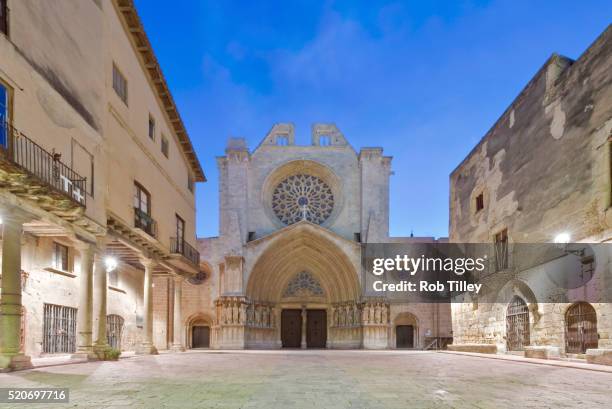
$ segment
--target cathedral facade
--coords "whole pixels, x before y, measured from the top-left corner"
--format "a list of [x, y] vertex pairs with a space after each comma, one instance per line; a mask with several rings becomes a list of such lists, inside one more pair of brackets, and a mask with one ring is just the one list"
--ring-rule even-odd
[[293, 124], [276, 124], [254, 151], [250, 152], [243, 139], [230, 139], [224, 156], [217, 158], [220, 177], [220, 236], [198, 239], [204, 273], [200, 278], [184, 285], [183, 310], [187, 346], [226, 349], [261, 348], [426, 348], [436, 343], [438, 337], [450, 337], [450, 306], [435, 304], [396, 304], [365, 289], [361, 253], [363, 243], [400, 242], [435, 242], [433, 238], [423, 237], [389, 238], [389, 181], [392, 158], [384, 155], [382, 148], [363, 148], [357, 153], [334, 124], [316, 124], [312, 127], [311, 144], [307, 146], [296, 145]]

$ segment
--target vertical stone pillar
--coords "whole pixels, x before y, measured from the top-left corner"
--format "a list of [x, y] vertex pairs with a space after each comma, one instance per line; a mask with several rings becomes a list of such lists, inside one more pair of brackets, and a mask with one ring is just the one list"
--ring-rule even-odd
[[302, 325], [301, 348], [306, 350], [307, 346], [307, 333], [306, 335], [307, 329], [307, 310], [305, 305], [303, 306], [302, 307]]
[[182, 312], [181, 308], [182, 296], [182, 285], [183, 279], [178, 275], [174, 277], [174, 291], [173, 314], [173, 343], [171, 349], [176, 352], [181, 352], [185, 351], [182, 334], [183, 330], [182, 323]]
[[143, 340], [136, 352], [140, 354], [157, 354], [158, 352], [153, 343], [153, 308], [152, 291], [153, 279], [152, 274], [155, 261], [151, 259], [142, 259], [141, 262], [145, 269], [144, 280], [143, 303]]
[[104, 259], [104, 249], [100, 249], [100, 251], [95, 253], [94, 260], [94, 281], [93, 292], [97, 308], [95, 312], [97, 319], [97, 333], [96, 340], [93, 347], [94, 352], [99, 359], [104, 359], [107, 351], [110, 349], [107, 339], [107, 307], [108, 285], [107, 271]]
[[4, 215], [2, 227], [3, 231], [2, 242], [2, 286], [0, 290], [1, 297], [0, 302], [0, 372], [23, 369], [32, 367], [30, 357], [23, 354], [20, 350], [22, 304], [21, 265], [21, 247], [22, 225], [28, 219], [11, 209], [9, 214]]
[[84, 355], [90, 358], [95, 358], [93, 351], [92, 316], [93, 316], [93, 287], [94, 265], [94, 254], [95, 248], [93, 244], [79, 241], [74, 245], [80, 251], [79, 300], [77, 318], [77, 353], [74, 355]]

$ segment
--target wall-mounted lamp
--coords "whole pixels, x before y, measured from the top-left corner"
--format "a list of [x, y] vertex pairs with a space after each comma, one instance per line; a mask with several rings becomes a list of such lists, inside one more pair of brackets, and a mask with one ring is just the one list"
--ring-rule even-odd
[[566, 232], [562, 232], [562, 233], [557, 234], [554, 239], [554, 243], [557, 244], [568, 244], [571, 240], [571, 236], [570, 234]]
[[118, 262], [116, 258], [111, 256], [107, 256], [104, 261], [105, 263], [106, 271], [109, 272], [110, 272], [117, 268]]
[[556, 235], [554, 239], [554, 243], [562, 250], [567, 254], [571, 254], [576, 255], [580, 257], [583, 257], [585, 253], [585, 248], [579, 249], [572, 249], [568, 248], [571, 240], [571, 236], [568, 232], [563, 232]]

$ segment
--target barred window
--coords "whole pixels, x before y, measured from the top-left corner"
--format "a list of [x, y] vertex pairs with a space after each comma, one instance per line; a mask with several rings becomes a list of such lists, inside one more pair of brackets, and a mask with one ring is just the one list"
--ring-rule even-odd
[[504, 229], [496, 234], [494, 238], [495, 258], [497, 271], [503, 270], [508, 268], [508, 229]]
[[48, 304], [44, 304], [43, 319], [43, 342], [42, 349], [44, 353], [74, 353], [76, 349], [76, 323], [77, 309], [67, 306]]

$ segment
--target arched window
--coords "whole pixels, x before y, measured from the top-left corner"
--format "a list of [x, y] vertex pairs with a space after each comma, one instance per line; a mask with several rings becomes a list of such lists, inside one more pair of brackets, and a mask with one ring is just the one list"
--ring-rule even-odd
[[565, 317], [565, 324], [566, 353], [584, 354], [588, 348], [598, 348], [597, 318], [595, 310], [589, 303], [583, 302], [578, 302], [570, 307], [567, 311]]
[[524, 347], [529, 345], [530, 341], [529, 316], [528, 306], [522, 298], [518, 296], [514, 296], [508, 305], [506, 315], [506, 329], [507, 349], [510, 351], [517, 351], [524, 350]]

